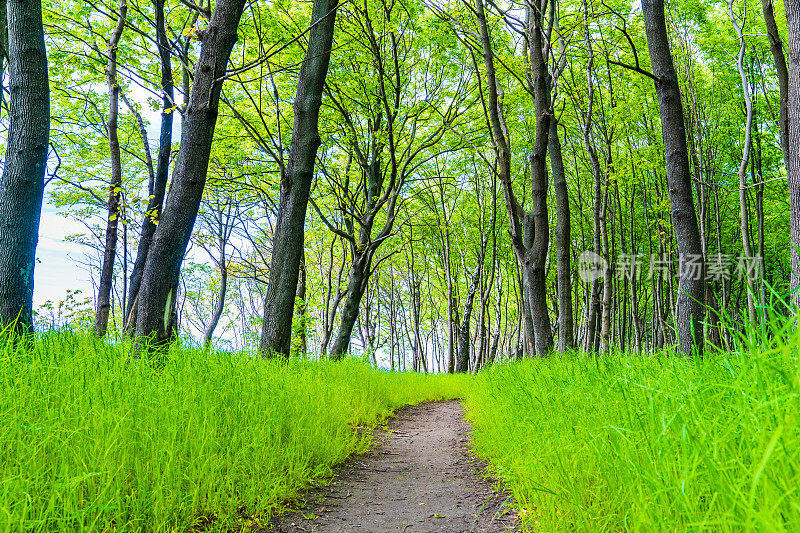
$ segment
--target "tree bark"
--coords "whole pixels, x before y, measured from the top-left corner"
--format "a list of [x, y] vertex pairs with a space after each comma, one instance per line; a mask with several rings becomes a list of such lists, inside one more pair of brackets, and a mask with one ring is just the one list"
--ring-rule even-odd
[[673, 225], [675, 232], [679, 257], [685, 262], [699, 263], [699, 271], [688, 268], [681, 268], [677, 305], [677, 328], [681, 353], [685, 355], [702, 355], [704, 340], [703, 328], [705, 293], [705, 264], [693, 196], [682, 100], [668, 39], [663, 0], [643, 0], [642, 5], [648, 44], [662, 122], [662, 133], [665, 150], [667, 175]]
[[307, 335], [308, 331], [307, 316], [307, 273], [306, 268], [305, 253], [303, 252], [301, 256], [298, 285], [296, 292], [296, 297], [297, 307], [296, 312], [298, 320], [300, 320], [300, 327], [298, 332], [299, 340], [299, 348], [301, 357], [306, 357], [307, 353]]
[[299, 273], [300, 262], [304, 240], [304, 227], [317, 150], [321, 143], [318, 131], [318, 121], [323, 89], [330, 59], [338, 0], [315, 0], [312, 15], [312, 25], [307, 50], [299, 75], [297, 92], [294, 103], [295, 116], [289, 157], [285, 173], [281, 181], [281, 190], [278, 216], [274, 234], [270, 277], [265, 302], [265, 307], [260, 344], [260, 351], [265, 358], [277, 355], [287, 357], [290, 351], [292, 318]]
[[464, 308], [464, 312], [459, 329], [458, 342], [458, 355], [454, 371], [457, 373], [464, 373], [469, 372], [470, 368], [470, 323], [474, 300], [481, 277], [487, 241], [485, 236], [478, 251], [476, 267], [471, 277], [470, 284]]
[[550, 103], [549, 75], [544, 50], [545, 43], [542, 12], [547, 4], [545, 0], [536, 2], [531, 6], [528, 32], [536, 125], [536, 136], [530, 160], [532, 179], [532, 227], [533, 241], [528, 253], [530, 265], [530, 303], [535, 335], [536, 355], [542, 357], [548, 355], [553, 345], [551, 323], [547, 305], [546, 268], [550, 237], [549, 219], [547, 202], [548, 186], [547, 155], [551, 119], [553, 114]]
[[789, 58], [788, 67], [789, 74], [788, 93], [788, 116], [789, 124], [788, 147], [789, 158], [787, 167], [788, 171], [788, 185], [790, 201], [790, 238], [792, 250], [791, 255], [791, 280], [792, 300], [795, 308], [800, 308], [800, 0], [785, 0], [785, 5], [788, 28], [788, 54]]
[[220, 286], [216, 303], [210, 320], [204, 331], [204, 347], [207, 349], [211, 348], [214, 333], [224, 311], [227, 290], [228, 272], [226, 258], [225, 256], [226, 252], [224, 246], [220, 249], [220, 262], [219, 266], [220, 272]]
[[361, 301], [366, 290], [371, 266], [371, 252], [367, 251], [365, 253], [355, 256], [351, 268], [344, 306], [341, 315], [340, 326], [328, 355], [335, 360], [341, 359], [350, 349], [350, 344], [353, 328], [358, 317]]
[[[750, 84], [747, 77], [744, 64], [746, 49], [746, 44], [744, 40], [743, 29], [733, 11], [733, 0], [727, 0], [730, 21], [737, 35], [740, 46], [736, 63], [741, 82], [746, 114], [745, 137], [743, 143], [742, 157], [737, 173], [739, 184], [740, 222], [740, 230], [743, 246], [744, 256], [749, 259], [754, 257], [749, 228], [749, 215], [747, 193], [747, 170], [751, 152], [752, 142], [752, 134], [754, 115]], [[747, 284], [747, 299], [748, 315], [751, 325], [755, 325], [757, 320], [754, 290], [751, 280], [746, 279], [742, 280]]]
[[146, 341], [158, 345], [167, 341], [175, 326], [174, 312], [181, 264], [193, 229], [205, 185], [222, 84], [231, 52], [237, 38], [237, 30], [244, 6], [244, 0], [218, 0], [208, 26], [200, 35], [203, 45], [195, 71], [194, 83], [188, 105], [184, 112], [180, 149], [173, 176], [172, 190], [168, 198], [146, 260], [140, 288], [136, 333], [137, 345]]
[[770, 48], [773, 58], [775, 64], [779, 87], [780, 100], [779, 113], [779, 126], [781, 134], [781, 145], [785, 163], [788, 165], [789, 155], [789, 131], [788, 98], [789, 74], [781, 37], [775, 19], [773, 4], [773, 0], [762, 0], [762, 8], [770, 44]]
[[5, 160], [0, 186], [0, 327], [9, 327], [17, 333], [24, 333], [32, 329], [32, 305], [35, 258], [44, 187], [44, 176], [48, 152], [50, 123], [50, 98], [47, 60], [43, 32], [41, 0], [8, 0], [7, 7], [9, 71], [11, 96], [9, 108], [10, 122]]
[[131, 274], [127, 308], [125, 310], [125, 329], [134, 334], [136, 323], [136, 312], [143, 271], [160, 216], [166, 191], [172, 147], [172, 136], [174, 104], [174, 83], [170, 53], [170, 44], [167, 36], [164, 9], [165, 0], [154, 0], [156, 31], [156, 39], [160, 61], [161, 75], [162, 106], [159, 145], [156, 167], [152, 186], [148, 187], [149, 197], [146, 213], [142, 222], [136, 257]]
[[556, 203], [555, 243], [556, 249], [559, 311], [558, 322], [558, 350], [564, 352], [574, 348], [574, 342], [573, 329], [574, 325], [572, 299], [571, 266], [571, 226], [569, 198], [557, 122], [554, 118], [550, 126], [549, 147], [551, 167]]
[[127, 12], [127, 0], [119, 0], [116, 24], [107, 42], [107, 51], [108, 57], [106, 74], [109, 96], [109, 116], [107, 124], [107, 130], [109, 142], [111, 169], [111, 178], [109, 190], [107, 227], [106, 228], [104, 254], [98, 288], [97, 305], [94, 328], [95, 335], [101, 338], [106, 335], [111, 305], [111, 292], [114, 279], [114, 267], [117, 251], [118, 229], [120, 213], [120, 202], [122, 191], [122, 178], [121, 155], [118, 133], [119, 101], [120, 90], [117, 74], [117, 49], [126, 24]]

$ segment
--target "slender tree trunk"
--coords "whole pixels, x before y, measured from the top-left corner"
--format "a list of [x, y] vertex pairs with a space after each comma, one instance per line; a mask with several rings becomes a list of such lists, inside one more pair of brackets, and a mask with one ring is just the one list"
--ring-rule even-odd
[[297, 92], [294, 103], [295, 118], [289, 157], [285, 173], [282, 178], [278, 217], [275, 228], [269, 283], [265, 300], [265, 307], [260, 346], [261, 353], [267, 357], [278, 355], [287, 356], [290, 349], [292, 317], [300, 267], [301, 251], [304, 245], [304, 227], [317, 150], [321, 143], [318, 130], [318, 121], [323, 89], [329, 66], [338, 0], [315, 0], [312, 15], [312, 26], [306, 53], [299, 76]]
[[0, 327], [9, 327], [21, 334], [32, 329], [32, 305], [35, 257], [44, 187], [44, 177], [49, 143], [50, 101], [47, 60], [43, 34], [41, 0], [8, 0], [7, 7], [9, 72], [11, 95], [9, 109], [10, 121], [3, 173], [0, 179]]
[[556, 202], [555, 244], [556, 248], [559, 311], [558, 324], [558, 350], [564, 352], [574, 348], [571, 270], [571, 226], [569, 198], [557, 122], [554, 118], [550, 126], [549, 145], [550, 159]]
[[[668, 40], [663, 0], [642, 0], [646, 33], [660, 109], [673, 226], [676, 234], [678, 254], [685, 264], [680, 273], [679, 291], [677, 305], [677, 327], [681, 353], [685, 355], [702, 354], [704, 341], [703, 326], [705, 295], [705, 267], [699, 230], [693, 197], [682, 100]], [[685, 267], [689, 264], [697, 265], [697, 269]]]
[[[611, 265], [612, 257], [609, 237], [608, 222], [609, 176], [606, 174], [605, 184], [602, 195], [602, 206], [600, 210], [600, 236], [602, 248], [602, 254], [606, 261], [604, 266], [603, 285], [602, 297], [600, 303], [600, 312], [599, 316], [600, 328], [600, 351], [605, 352], [609, 350], [611, 346], [612, 306], [612, 298], [614, 291], [614, 286], [611, 271]], [[613, 208], [611, 211], [613, 218]]]
[[220, 261], [219, 265], [220, 273], [220, 286], [217, 299], [209, 323], [204, 332], [204, 345], [207, 350], [211, 347], [214, 333], [225, 309], [225, 302], [227, 290], [228, 274], [225, 246], [223, 244], [220, 251]]
[[174, 102], [174, 83], [170, 53], [170, 43], [166, 33], [166, 28], [164, 8], [165, 0], [154, 0], [156, 32], [156, 41], [160, 60], [161, 76], [162, 106], [159, 145], [156, 168], [152, 185], [148, 188], [150, 197], [141, 228], [136, 257], [130, 278], [130, 285], [125, 314], [126, 329], [133, 335], [136, 325], [136, 311], [144, 268], [163, 205], [168, 180], [172, 145], [172, 137]]
[[[595, 89], [594, 54], [591, 37], [589, 31], [589, 4], [584, 0], [584, 12], [583, 16], [584, 30], [584, 42], [588, 55], [586, 70], [588, 88], [587, 105], [584, 119], [583, 136], [584, 147], [589, 157], [593, 177], [594, 191], [593, 214], [593, 246], [595, 254], [601, 254], [603, 250], [603, 228], [605, 217], [605, 188], [603, 183], [601, 165], [592, 138], [595, 97]], [[590, 282], [589, 297], [587, 304], [587, 333], [585, 339], [584, 350], [589, 351], [594, 350], [600, 338], [597, 334], [602, 334], [597, 327], [601, 321], [601, 296], [606, 286], [610, 283], [610, 279], [598, 278]]]
[[228, 61], [237, 37], [237, 30], [244, 6], [244, 0], [217, 0], [208, 26], [201, 34], [203, 45], [194, 76], [194, 83], [188, 105], [184, 112], [180, 149], [173, 177], [173, 184], [147, 257], [141, 282], [137, 320], [136, 336], [138, 344], [147, 341], [159, 344], [166, 342], [176, 326], [174, 314], [176, 306], [180, 268], [194, 225], [205, 184], [214, 130], [217, 121], [219, 100]]
[[109, 116], [107, 125], [111, 166], [111, 180], [109, 190], [108, 213], [103, 260], [98, 288], [97, 305], [94, 328], [95, 336], [102, 337], [106, 334], [111, 306], [111, 293], [114, 277], [114, 265], [117, 253], [118, 228], [120, 213], [120, 200], [122, 192], [122, 179], [121, 154], [118, 133], [119, 101], [120, 86], [117, 77], [117, 49], [126, 24], [127, 10], [127, 0], [119, 0], [117, 20], [111, 35], [107, 42], [107, 52], [108, 56], [106, 75], [109, 94]]
[[461, 373], [469, 372], [470, 350], [470, 323], [474, 300], [481, 277], [481, 273], [483, 269], [483, 262], [485, 255], [486, 239], [485, 236], [478, 254], [476, 266], [471, 278], [470, 285], [464, 307], [464, 312], [459, 330], [459, 334], [458, 355], [454, 372]]
[[304, 250], [301, 255], [299, 278], [296, 294], [297, 307], [296, 312], [297, 316], [300, 321], [299, 336], [299, 348], [302, 356], [306, 358], [307, 352], [307, 311], [308, 307], [306, 302], [307, 294], [307, 274]]
[[396, 329], [396, 314], [395, 291], [395, 278], [394, 267], [390, 266], [390, 290], [389, 313], [389, 325], [390, 329], [389, 342], [390, 372], [395, 372], [395, 362], [396, 340], [397, 336]]
[[[739, 40], [740, 47], [737, 59], [737, 69], [741, 79], [742, 89], [745, 104], [746, 116], [745, 135], [741, 160], [738, 170], [740, 214], [740, 229], [744, 255], [748, 258], [754, 257], [749, 228], [749, 214], [747, 196], [747, 170], [751, 152], [753, 121], [754, 117], [753, 104], [750, 92], [750, 84], [747, 78], [744, 64], [746, 49], [742, 28], [733, 12], [733, 0], [727, 0], [728, 4], [729, 17]], [[747, 291], [748, 316], [751, 324], [755, 325], [757, 321], [754, 292], [751, 280], [746, 279]]]

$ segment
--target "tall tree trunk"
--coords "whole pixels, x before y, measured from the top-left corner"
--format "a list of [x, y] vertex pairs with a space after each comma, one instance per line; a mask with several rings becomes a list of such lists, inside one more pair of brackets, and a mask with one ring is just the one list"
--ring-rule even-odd
[[43, 34], [41, 0], [8, 0], [7, 7], [9, 71], [11, 93], [9, 109], [10, 121], [5, 161], [0, 186], [0, 327], [13, 326], [14, 332], [23, 333], [32, 329], [32, 305], [35, 257], [43, 196], [45, 170], [49, 143], [50, 115], [50, 98], [47, 60]]
[[683, 108], [678, 80], [669, 46], [663, 0], [642, 0], [645, 27], [662, 122], [662, 133], [665, 149], [668, 184], [673, 226], [676, 234], [678, 254], [684, 262], [698, 265], [697, 269], [683, 268], [680, 274], [677, 308], [677, 327], [681, 353], [685, 355], [702, 354], [704, 341], [703, 327], [705, 296], [705, 267], [699, 230], [692, 192], [691, 173], [689, 162]]
[[791, 254], [791, 289], [793, 293], [793, 303], [796, 309], [800, 307], [800, 0], [785, 0], [788, 29], [788, 54], [789, 58], [788, 67], [789, 72], [788, 99], [789, 138], [788, 146], [789, 158], [787, 167], [788, 171], [788, 183], [790, 202], [790, 240], [792, 249]]
[[9, 53], [8, 44], [8, 28], [7, 5], [7, 0], [0, 0], [0, 116], [2, 116], [2, 111], [7, 103], [5, 97], [4, 85], [5, 81], [5, 63]]
[[136, 325], [136, 310], [138, 306], [138, 296], [145, 264], [161, 213], [167, 186], [172, 145], [172, 137], [174, 102], [174, 83], [170, 52], [170, 43], [166, 33], [166, 28], [164, 8], [165, 0], [154, 0], [156, 33], [156, 41], [160, 60], [162, 101], [159, 147], [154, 178], [149, 190], [148, 206], [142, 223], [135, 261], [131, 274], [127, 308], [125, 310], [125, 328], [133, 335]]
[[789, 75], [781, 37], [775, 19], [773, 4], [773, 0], [762, 0], [762, 8], [770, 44], [771, 51], [775, 65], [779, 86], [780, 101], [779, 112], [779, 126], [781, 134], [781, 145], [785, 163], [788, 165], [789, 155], [789, 120], [788, 109]]
[[530, 160], [532, 179], [532, 205], [533, 241], [528, 253], [530, 265], [530, 301], [536, 344], [536, 356], [541, 357], [548, 355], [553, 345], [551, 323], [547, 304], [546, 269], [550, 238], [550, 233], [547, 201], [548, 189], [547, 152], [548, 148], [551, 118], [553, 113], [550, 103], [549, 77], [546, 58], [544, 54], [545, 40], [543, 23], [544, 15], [543, 10], [548, 1], [539, 1], [530, 6], [529, 31], [531, 71], [534, 94], [534, 107], [536, 119], [536, 136]]
[[261, 354], [268, 357], [277, 355], [288, 356], [290, 348], [292, 318], [300, 265], [301, 251], [304, 245], [304, 227], [317, 150], [321, 143], [318, 131], [318, 121], [323, 89], [329, 66], [338, 0], [315, 0], [312, 15], [312, 27], [305, 56], [298, 79], [298, 86], [294, 104], [294, 124], [287, 167], [281, 181], [281, 193], [277, 220], [274, 233], [270, 277], [266, 296], [260, 347]]
[[561, 144], [558, 133], [558, 123], [554, 118], [550, 124], [549, 146], [550, 158], [556, 202], [555, 244], [556, 248], [559, 312], [558, 323], [558, 350], [564, 352], [574, 348], [571, 270], [571, 227], [569, 198], [562, 154]]
[[167, 200], [145, 263], [138, 300], [136, 337], [139, 344], [145, 341], [160, 344], [167, 341], [175, 326], [174, 314], [181, 265], [196, 219], [205, 184], [214, 130], [218, 114], [219, 99], [230, 54], [237, 39], [237, 30], [244, 6], [244, 0], [217, 0], [209, 25], [200, 35], [203, 45], [195, 71], [194, 83], [188, 105], [184, 112], [180, 149], [173, 177], [172, 190]]
[[[588, 2], [584, 1], [583, 5], [584, 41], [588, 55], [586, 71], [588, 89], [587, 104], [582, 131], [584, 148], [589, 157], [594, 187], [593, 214], [593, 251], [597, 254], [601, 254], [603, 250], [602, 244], [603, 226], [605, 218], [605, 188], [603, 184], [601, 165], [592, 138], [595, 97], [595, 89], [594, 54], [589, 27], [589, 9]], [[598, 277], [590, 282], [589, 297], [587, 303], [587, 333], [585, 337], [584, 350], [589, 351], [594, 350], [599, 340], [598, 324], [601, 323], [601, 294], [611, 280]]]
[[109, 116], [107, 124], [111, 166], [111, 178], [109, 190], [108, 213], [103, 260], [98, 288], [97, 305], [94, 328], [95, 336], [102, 337], [106, 334], [111, 306], [111, 292], [114, 276], [114, 267], [117, 251], [118, 229], [120, 213], [120, 200], [122, 192], [122, 175], [120, 146], [118, 134], [119, 100], [120, 87], [117, 77], [117, 49], [126, 23], [127, 11], [127, 0], [119, 0], [117, 20], [111, 35], [107, 42], [107, 51], [108, 57], [106, 74], [109, 96]]
[[[749, 259], [754, 257], [749, 228], [749, 214], [747, 196], [747, 170], [751, 152], [752, 142], [752, 134], [754, 114], [750, 86], [745, 69], [744, 63], [746, 50], [746, 44], [744, 40], [743, 30], [733, 11], [733, 0], [727, 0], [730, 21], [733, 26], [738, 38], [740, 46], [737, 58], [737, 69], [741, 79], [742, 89], [745, 104], [746, 116], [745, 135], [741, 159], [737, 174], [739, 182], [740, 229], [743, 246], [744, 256]], [[747, 285], [747, 292], [748, 316], [751, 324], [755, 325], [757, 320], [754, 291], [755, 289], [752, 285], [753, 280], [745, 279], [744, 281]]]

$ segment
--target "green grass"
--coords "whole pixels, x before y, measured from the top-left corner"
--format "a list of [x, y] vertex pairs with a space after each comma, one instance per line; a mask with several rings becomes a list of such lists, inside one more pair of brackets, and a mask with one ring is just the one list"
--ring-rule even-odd
[[61, 334], [43, 337], [25, 348], [0, 347], [0, 531], [184, 531], [194, 529], [228, 530], [243, 525], [261, 524], [310, 482], [330, 476], [332, 466], [369, 445], [369, 432], [360, 438], [354, 426], [373, 426], [403, 404], [461, 396], [467, 378], [377, 372], [361, 362], [315, 363], [298, 361], [282, 364], [239, 355], [176, 350], [160, 370], [144, 360], [129, 359], [123, 350], [81, 336]]
[[475, 427], [474, 445], [477, 453], [491, 462], [517, 498], [526, 526], [536, 531], [800, 531], [800, 338], [790, 323], [787, 343], [780, 347], [768, 342], [755, 342], [735, 354], [712, 354], [701, 360], [659, 356], [568, 356], [498, 366], [481, 375], [467, 397], [468, 413]]
[[57, 334], [16, 349], [0, 344], [0, 531], [145, 531], [238, 530], [241, 526], [262, 525], [310, 483], [322, 482], [332, 474], [332, 466], [369, 445], [369, 434], [353, 428], [376, 426], [398, 406], [422, 401], [466, 396], [468, 414], [474, 425], [474, 451], [489, 461], [516, 496], [525, 525], [535, 531], [800, 531], [800, 336], [790, 322], [782, 330], [741, 339], [739, 352], [692, 360], [670, 356], [576, 355], [498, 365], [476, 377], [381, 373], [358, 361], [278, 363], [236, 354], [174, 349], [164, 366], [128, 357], [124, 350], [79, 335]]

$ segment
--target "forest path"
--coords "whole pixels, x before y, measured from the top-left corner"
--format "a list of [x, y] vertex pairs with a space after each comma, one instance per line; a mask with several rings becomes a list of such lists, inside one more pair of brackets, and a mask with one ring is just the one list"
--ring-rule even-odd
[[486, 466], [468, 455], [469, 429], [459, 401], [447, 401], [407, 407], [398, 411], [388, 424], [389, 431], [375, 431], [372, 450], [367, 454], [350, 459], [338, 472], [332, 484], [318, 492], [308, 494], [307, 508], [301, 513], [286, 514], [278, 519], [272, 532], [452, 532], [481, 532], [514, 531], [516, 517], [508, 504], [510, 496], [496, 491], [492, 481], [480, 475]]

